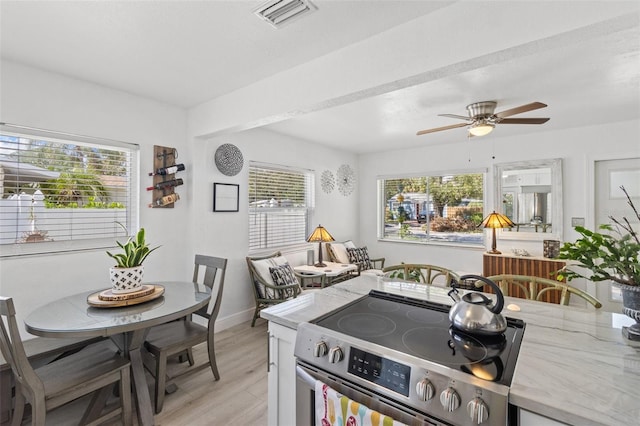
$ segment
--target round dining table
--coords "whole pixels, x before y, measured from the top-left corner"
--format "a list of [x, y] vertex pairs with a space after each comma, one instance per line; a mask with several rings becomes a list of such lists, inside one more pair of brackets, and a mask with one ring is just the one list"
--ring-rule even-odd
[[27, 332], [37, 336], [58, 338], [81, 337], [110, 337], [130, 360], [133, 386], [133, 396], [136, 406], [139, 425], [154, 425], [154, 419], [152, 406], [145, 374], [141, 350], [150, 327], [184, 317], [208, 305], [211, 295], [210, 289], [204, 285], [190, 282], [153, 282], [153, 285], [164, 287], [164, 293], [155, 299], [136, 304], [114, 307], [97, 307], [89, 303], [88, 298], [100, 290], [88, 291], [64, 297], [37, 308], [24, 319]]

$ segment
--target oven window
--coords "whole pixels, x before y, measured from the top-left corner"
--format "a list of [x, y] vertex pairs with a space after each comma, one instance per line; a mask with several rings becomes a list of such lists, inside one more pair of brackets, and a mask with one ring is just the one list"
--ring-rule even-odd
[[384, 387], [405, 396], [409, 396], [410, 371], [410, 367], [405, 365], [361, 350], [356, 348], [351, 348], [350, 353], [350, 360], [348, 368], [348, 372], [376, 384]]

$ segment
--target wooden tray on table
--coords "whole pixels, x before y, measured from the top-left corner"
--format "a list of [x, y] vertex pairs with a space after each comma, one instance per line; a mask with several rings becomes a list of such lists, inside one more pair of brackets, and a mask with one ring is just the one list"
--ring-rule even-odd
[[121, 294], [113, 293], [111, 289], [103, 290], [90, 294], [87, 298], [87, 303], [91, 306], [101, 308], [116, 307], [129, 306], [138, 304], [153, 300], [163, 295], [165, 290], [163, 286], [150, 284], [148, 285], [143, 285], [141, 290], [134, 292]]

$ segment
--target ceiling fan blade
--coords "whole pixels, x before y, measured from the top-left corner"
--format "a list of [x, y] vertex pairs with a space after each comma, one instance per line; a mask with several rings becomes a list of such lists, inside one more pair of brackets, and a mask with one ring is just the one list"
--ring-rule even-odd
[[499, 118], [503, 118], [522, 113], [542, 108], [547, 107], [547, 105], [543, 103], [539, 102], [535, 102], [528, 104], [524, 105], [514, 108], [503, 111], [495, 114], [495, 116]]
[[498, 121], [499, 124], [542, 124], [547, 122], [550, 118], [508, 118]]
[[471, 120], [471, 118], [467, 116], [464, 116], [452, 114], [438, 114], [438, 116], [453, 118], [458, 119], [467, 120], [467, 121]]
[[447, 126], [430, 129], [418, 131], [415, 135], [421, 135], [440, 131], [447, 130], [455, 128], [464, 127], [470, 124], [468, 123], [462, 123], [458, 124], [452, 125]]

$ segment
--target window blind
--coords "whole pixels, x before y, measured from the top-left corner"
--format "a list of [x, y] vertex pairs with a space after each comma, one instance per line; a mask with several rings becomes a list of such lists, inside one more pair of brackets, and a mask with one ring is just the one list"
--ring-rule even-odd
[[249, 251], [270, 248], [276, 248], [305, 243], [309, 230], [308, 223], [311, 210], [314, 206], [313, 181], [313, 172], [309, 170], [295, 169], [281, 166], [250, 162], [249, 167], [248, 189], [249, 207]]
[[138, 147], [132, 144], [3, 125], [0, 130], [0, 208], [0, 243], [2, 255], [29, 254], [113, 246], [116, 237], [125, 235], [118, 222], [134, 232], [137, 218]]

